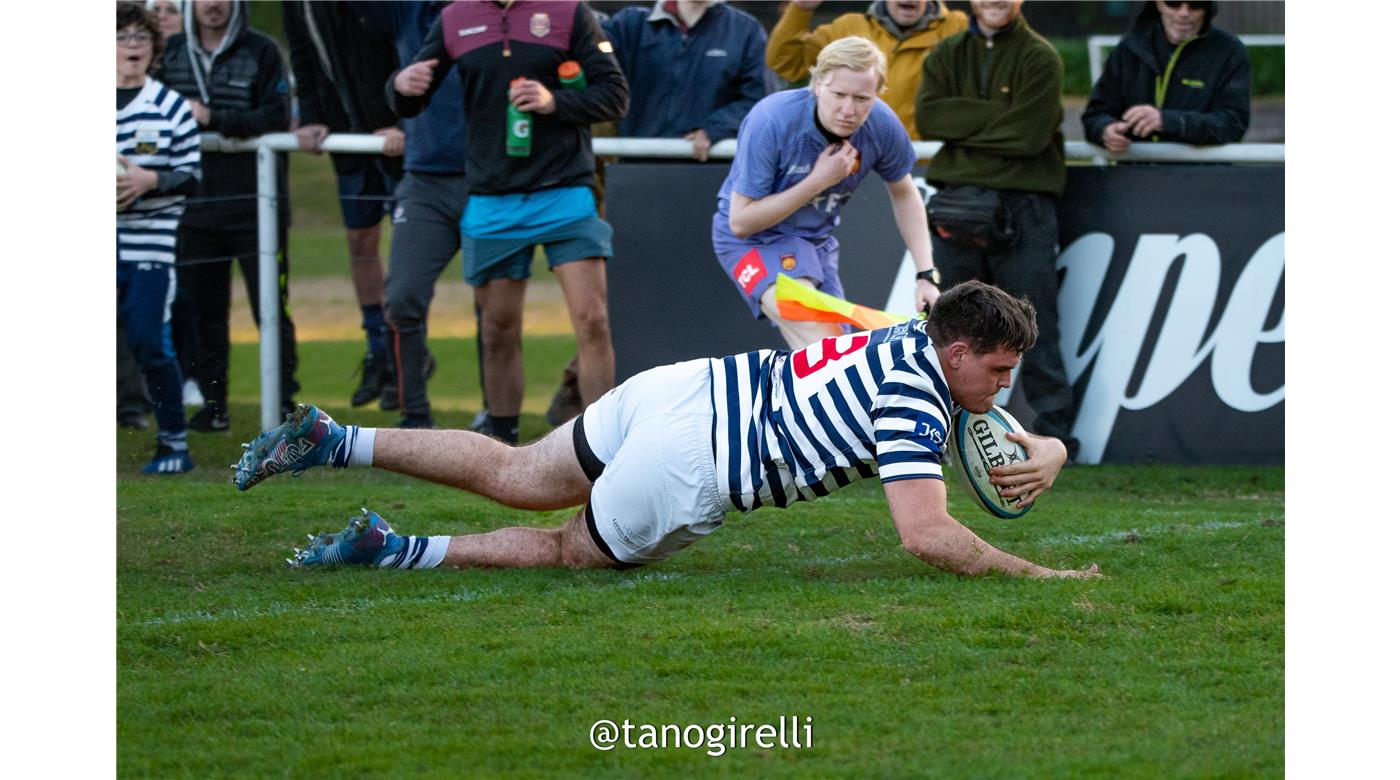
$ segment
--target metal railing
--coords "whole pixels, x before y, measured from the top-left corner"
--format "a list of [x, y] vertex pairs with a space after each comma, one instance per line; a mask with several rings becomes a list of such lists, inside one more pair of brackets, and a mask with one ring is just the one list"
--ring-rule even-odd
[[[275, 133], [248, 139], [228, 139], [215, 134], [201, 135], [202, 152], [257, 152], [258, 188], [259, 310], [266, 313], [279, 311], [277, 256], [278, 246], [276, 152], [300, 150], [295, 134]], [[1284, 144], [1235, 144], [1217, 147], [1199, 147], [1170, 143], [1137, 143], [1119, 155], [1080, 140], [1065, 143], [1066, 158], [1103, 165], [1113, 161], [1278, 164], [1284, 163]], [[267, 430], [280, 423], [279, 317], [269, 315], [262, 317], [259, 333], [260, 355], [261, 426]], [[633, 158], [691, 158], [692, 146], [688, 140], [665, 138], [609, 138], [593, 138], [593, 150], [597, 155]], [[355, 154], [382, 154], [384, 138], [373, 135], [332, 134], [325, 138], [320, 148], [327, 152]], [[738, 143], [731, 138], [711, 146], [710, 158], [725, 160], [733, 158]], [[914, 149], [919, 159], [930, 159], [941, 148], [942, 142], [914, 142]]]
[[[1123, 36], [1119, 35], [1092, 35], [1087, 38], [1090, 70], [1090, 85], [1097, 83], [1102, 72], [1105, 61], [1104, 49], [1110, 49], [1117, 45]], [[1285, 46], [1285, 37], [1281, 34], [1276, 35], [1241, 35], [1237, 36], [1245, 46]]]

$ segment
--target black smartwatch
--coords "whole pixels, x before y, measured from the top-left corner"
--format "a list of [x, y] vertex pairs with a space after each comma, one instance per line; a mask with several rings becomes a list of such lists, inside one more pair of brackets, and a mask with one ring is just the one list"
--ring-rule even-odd
[[932, 284], [936, 285], [934, 277], [934, 272], [933, 269], [916, 272], [916, 280], [925, 280]]

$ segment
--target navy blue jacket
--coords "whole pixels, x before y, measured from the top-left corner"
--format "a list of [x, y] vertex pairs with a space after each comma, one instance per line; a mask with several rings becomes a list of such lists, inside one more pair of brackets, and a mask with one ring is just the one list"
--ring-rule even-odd
[[702, 127], [712, 142], [737, 137], [739, 124], [751, 108], [766, 95], [764, 58], [767, 36], [760, 23], [747, 13], [721, 4], [710, 7], [695, 27], [684, 33], [671, 18], [648, 19], [655, 13], [651, 8], [626, 7], [603, 24], [631, 90], [631, 110], [619, 123], [619, 135], [630, 137], [678, 137]]
[[[1249, 124], [1251, 72], [1245, 47], [1236, 36], [1211, 25], [1213, 7], [1199, 36], [1185, 43], [1171, 72], [1161, 110], [1163, 126], [1153, 140], [1212, 146], [1241, 141]], [[1165, 71], [1175, 48], [1167, 41], [1155, 3], [1147, 3], [1133, 28], [1111, 53], [1082, 116], [1086, 140], [1102, 146], [1104, 129], [1135, 104], [1155, 105], [1156, 79]]]
[[[465, 167], [465, 126], [460, 75], [454, 70], [444, 77], [444, 84], [437, 96], [418, 116], [403, 120], [400, 125], [405, 134], [404, 169], [411, 172], [437, 174], [463, 174]], [[377, 28], [393, 39], [398, 56], [400, 68], [410, 63], [425, 41], [427, 33], [447, 3], [416, 0], [412, 2], [387, 2], [353, 1], [348, 4], [370, 25]], [[384, 86], [387, 96], [393, 89], [391, 77]]]

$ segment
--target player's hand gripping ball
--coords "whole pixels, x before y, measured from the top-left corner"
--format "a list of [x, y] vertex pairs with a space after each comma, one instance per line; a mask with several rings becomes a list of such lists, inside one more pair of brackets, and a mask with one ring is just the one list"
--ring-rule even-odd
[[1019, 498], [1005, 498], [999, 495], [998, 489], [991, 481], [991, 468], [1027, 460], [1028, 455], [1024, 447], [1006, 438], [1007, 433], [1024, 433], [1023, 427], [1010, 414], [1000, 407], [994, 406], [989, 412], [982, 414], [961, 410], [954, 416], [948, 450], [949, 459], [963, 486], [978, 505], [985, 511], [999, 518], [1012, 519], [1022, 517], [1031, 510], [1033, 503], [1022, 506]]

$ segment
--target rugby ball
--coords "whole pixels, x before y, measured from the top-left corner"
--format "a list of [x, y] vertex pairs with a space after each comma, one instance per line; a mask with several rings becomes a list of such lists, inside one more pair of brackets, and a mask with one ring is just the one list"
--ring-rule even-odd
[[984, 415], [960, 409], [954, 416], [948, 447], [948, 460], [968, 493], [983, 510], [999, 518], [1012, 519], [1021, 517], [1029, 512], [1034, 503], [1021, 506], [1019, 498], [1003, 498], [991, 481], [991, 469], [997, 466], [1028, 459], [1027, 451], [1020, 445], [1005, 438], [1009, 432], [1024, 433], [1024, 428], [1011, 415], [999, 406], [994, 407]]

